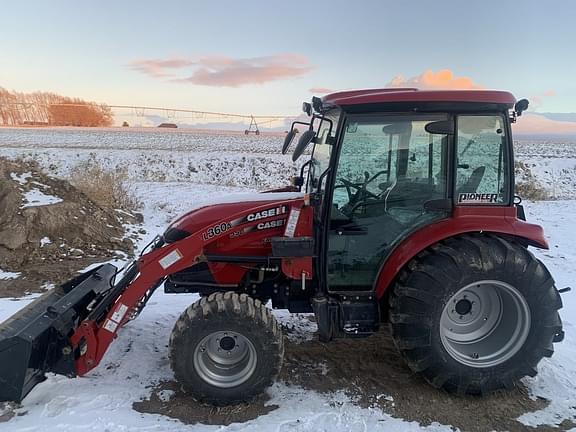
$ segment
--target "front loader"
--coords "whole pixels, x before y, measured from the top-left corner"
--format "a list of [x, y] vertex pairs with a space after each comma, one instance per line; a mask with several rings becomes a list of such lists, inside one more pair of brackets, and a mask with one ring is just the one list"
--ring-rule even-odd
[[49, 372], [78, 377], [97, 367], [120, 329], [139, 314], [156, 288], [163, 286], [166, 293], [198, 292], [202, 298], [187, 308], [176, 322], [170, 340], [170, 361], [177, 381], [197, 399], [220, 405], [251, 399], [270, 385], [280, 370], [283, 356], [283, 333], [269, 308], [315, 313], [319, 338], [325, 342], [341, 337], [366, 337], [378, 331], [383, 322], [391, 328], [394, 341], [408, 365], [434, 386], [457, 394], [484, 394], [514, 385], [521, 377], [535, 375], [540, 360], [553, 354], [553, 343], [563, 340], [563, 332], [558, 310], [563, 306], [550, 274], [527, 247], [548, 248], [542, 228], [526, 222], [519, 197], [515, 197], [511, 125], [527, 106], [527, 100], [516, 101], [510, 93], [497, 91], [421, 91], [414, 89], [378, 89], [335, 93], [302, 105], [309, 120], [294, 122], [281, 150], [286, 153], [297, 133], [295, 125], [305, 126], [292, 155], [294, 162], [312, 145], [311, 155], [291, 187], [247, 196], [240, 202], [232, 196], [191, 211], [176, 220], [121, 272], [108, 263], [89, 271], [42, 296], [0, 326], [0, 400], [20, 401]]

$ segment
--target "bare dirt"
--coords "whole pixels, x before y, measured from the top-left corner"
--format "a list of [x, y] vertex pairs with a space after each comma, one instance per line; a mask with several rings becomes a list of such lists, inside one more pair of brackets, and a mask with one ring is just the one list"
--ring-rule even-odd
[[[0, 297], [20, 296], [32, 292], [41, 292], [52, 284], [58, 284], [70, 278], [78, 271], [95, 262], [100, 262], [134, 252], [132, 242], [125, 237], [123, 223], [134, 223], [137, 217], [124, 212], [103, 208], [97, 205], [84, 194], [63, 180], [56, 179], [45, 174], [33, 163], [15, 162], [0, 157], [0, 271], [21, 273], [19, 277], [8, 279], [0, 277]], [[39, 197], [38, 204], [46, 196], [54, 197], [57, 202], [45, 205], [26, 206], [35, 200], [27, 199], [27, 193]]]
[[[548, 427], [530, 428], [514, 420], [524, 413], [547, 407], [548, 401], [541, 399], [532, 400], [521, 383], [517, 388], [485, 397], [456, 397], [435, 389], [409, 370], [396, 350], [388, 329], [384, 329], [377, 334], [365, 339], [342, 339], [327, 343], [320, 343], [317, 339], [299, 344], [287, 340], [284, 364], [280, 378], [285, 383], [328, 394], [337, 391], [344, 391], [357, 401], [358, 405], [365, 407], [378, 407], [392, 416], [426, 425], [436, 422], [458, 428], [462, 431], [489, 431], [566, 430], [575, 426], [571, 421], [566, 421], [557, 428]], [[181, 391], [176, 382], [165, 382], [155, 387], [149, 400], [144, 400], [134, 404], [134, 409], [141, 412], [162, 414], [189, 423], [220, 424], [225, 425], [235, 422], [244, 422], [268, 413], [277, 407], [265, 405], [266, 398], [231, 407], [217, 408], [200, 404]], [[159, 395], [167, 389], [175, 391], [169, 401], [163, 401]]]
[[[134, 410], [144, 413], [162, 414], [179, 420], [186, 424], [228, 425], [232, 423], [243, 423], [275, 410], [279, 407], [275, 405], [265, 405], [269, 398], [265, 394], [250, 402], [230, 406], [220, 407], [199, 403], [181, 390], [177, 382], [171, 381], [161, 383], [155, 387], [149, 399], [133, 403]], [[169, 400], [162, 396], [166, 391], [173, 392]]]

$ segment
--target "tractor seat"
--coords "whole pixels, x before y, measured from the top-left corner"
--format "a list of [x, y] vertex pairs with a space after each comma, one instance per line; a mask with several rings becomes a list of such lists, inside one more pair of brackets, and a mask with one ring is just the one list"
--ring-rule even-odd
[[478, 166], [472, 173], [466, 183], [459, 188], [458, 193], [475, 193], [477, 190], [484, 176], [486, 168], [485, 166]]

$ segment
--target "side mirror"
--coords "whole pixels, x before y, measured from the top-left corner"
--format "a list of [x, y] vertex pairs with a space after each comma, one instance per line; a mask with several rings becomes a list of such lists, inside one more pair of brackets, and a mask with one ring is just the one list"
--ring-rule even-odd
[[295, 161], [302, 155], [308, 146], [313, 140], [315, 136], [315, 132], [310, 129], [303, 133], [298, 142], [292, 156], [292, 160]]
[[529, 105], [529, 101], [526, 99], [522, 99], [518, 101], [517, 101], [514, 106], [514, 110], [517, 116], [521, 116], [523, 111], [527, 110], [527, 109]]
[[301, 188], [304, 184], [304, 178], [300, 176], [296, 176], [291, 178], [291, 185], [297, 187]]
[[291, 129], [287, 134], [284, 141], [282, 148], [282, 155], [286, 154], [288, 149], [296, 134], [296, 130], [295, 129]]
[[317, 113], [321, 113], [323, 110], [323, 103], [321, 98], [314, 96], [312, 99], [312, 106]]

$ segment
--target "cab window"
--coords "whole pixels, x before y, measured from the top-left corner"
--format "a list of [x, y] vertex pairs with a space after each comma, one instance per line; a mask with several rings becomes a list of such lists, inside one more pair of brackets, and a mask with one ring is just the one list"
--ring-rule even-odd
[[448, 116], [443, 114], [411, 115], [352, 115], [346, 123], [334, 177], [332, 203], [330, 214], [327, 259], [327, 282], [329, 291], [370, 291], [383, 261], [397, 243], [422, 226], [448, 216], [445, 211], [427, 211], [426, 202], [445, 199], [447, 195], [447, 174], [448, 134], [429, 133], [429, 125], [448, 121]]
[[457, 161], [456, 192], [455, 197], [459, 205], [472, 205], [507, 204], [509, 200], [509, 179], [507, 142], [503, 119], [500, 115], [462, 115], [457, 117]]

